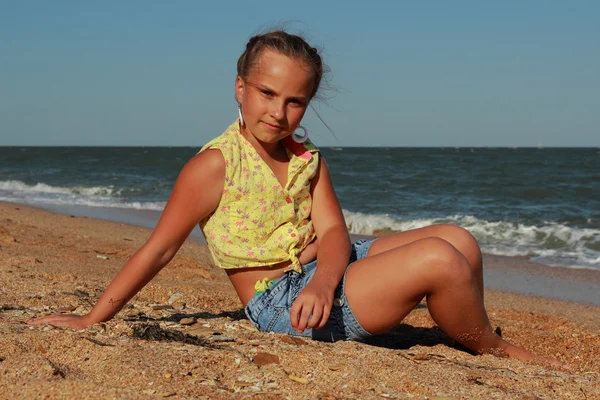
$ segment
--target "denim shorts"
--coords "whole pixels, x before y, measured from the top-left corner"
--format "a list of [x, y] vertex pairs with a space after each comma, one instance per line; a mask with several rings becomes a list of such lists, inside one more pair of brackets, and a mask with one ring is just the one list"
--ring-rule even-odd
[[[270, 288], [265, 291], [254, 296], [246, 306], [245, 313], [249, 319], [260, 331], [282, 333], [298, 336], [310, 337], [317, 340], [332, 342], [339, 340], [361, 340], [371, 336], [358, 322], [347, 302], [344, 289], [347, 269], [335, 290], [333, 306], [329, 318], [324, 327], [317, 329], [306, 328], [301, 334], [291, 327], [290, 312], [292, 305], [299, 294], [310, 281], [315, 273], [317, 265], [317, 260], [302, 266], [302, 274], [292, 271], [286, 272], [284, 276], [274, 281]], [[354, 262], [367, 256], [367, 252], [374, 241], [359, 240], [352, 245], [350, 258], [348, 267]]]

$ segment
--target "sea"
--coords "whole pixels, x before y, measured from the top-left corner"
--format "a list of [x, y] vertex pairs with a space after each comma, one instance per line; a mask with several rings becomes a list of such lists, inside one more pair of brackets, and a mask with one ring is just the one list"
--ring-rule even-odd
[[[388, 148], [330, 147], [321, 149], [330, 169], [334, 186], [351, 233], [366, 235], [393, 233], [435, 224], [448, 223], [464, 227], [476, 237], [484, 253], [509, 256], [519, 256], [552, 266], [600, 269], [600, 148]], [[150, 226], [155, 224], [170, 194], [179, 171], [201, 147], [0, 147], [0, 200], [36, 206], [68, 214], [84, 215]]]

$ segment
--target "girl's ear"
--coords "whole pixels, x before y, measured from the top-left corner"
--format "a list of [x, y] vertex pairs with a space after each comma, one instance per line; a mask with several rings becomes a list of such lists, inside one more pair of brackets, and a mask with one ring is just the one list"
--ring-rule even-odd
[[242, 77], [241, 76], [237, 76], [235, 84], [235, 94], [238, 104], [241, 104], [244, 95], [244, 91], [245, 85]]

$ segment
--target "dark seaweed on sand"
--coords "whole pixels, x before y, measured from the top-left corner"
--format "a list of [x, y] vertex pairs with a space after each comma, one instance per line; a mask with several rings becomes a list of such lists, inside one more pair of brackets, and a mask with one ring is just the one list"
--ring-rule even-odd
[[178, 342], [200, 346], [212, 349], [218, 349], [219, 347], [212, 344], [208, 341], [204, 339], [178, 331], [162, 329], [158, 324], [138, 324], [133, 327], [133, 336], [140, 339], [152, 341], [169, 341]]

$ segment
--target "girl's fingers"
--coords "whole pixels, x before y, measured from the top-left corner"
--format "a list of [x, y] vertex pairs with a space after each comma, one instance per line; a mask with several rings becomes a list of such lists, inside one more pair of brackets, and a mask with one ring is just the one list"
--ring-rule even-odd
[[46, 323], [46, 321], [51, 320], [56, 316], [52, 315], [51, 316], [37, 317], [32, 318], [26, 322], [28, 323], [26, 324], [30, 324], [34, 325]]
[[324, 326], [329, 318], [331, 310], [331, 305], [329, 305], [327, 300], [313, 293], [301, 293], [294, 302], [290, 310], [290, 321], [293, 329], [301, 333], [307, 328], [320, 328]]
[[35, 325], [42, 324], [48, 324], [53, 323], [59, 320], [59, 316], [52, 315], [50, 316], [41, 317], [30, 320], [26, 323]]
[[299, 332], [303, 332], [306, 329], [308, 321], [310, 317], [313, 310], [314, 305], [310, 305], [304, 304], [301, 311], [297, 329]]
[[79, 322], [80, 316], [74, 315], [68, 315], [56, 314], [52, 315], [30, 319], [26, 324], [34, 325], [38, 325], [45, 324], [54, 326], [76, 328], [82, 328], [88, 325], [82, 324]]
[[48, 322], [50, 325], [62, 327], [72, 327], [72, 324], [68, 322], [71, 322], [67, 320], [55, 320], [51, 322]]
[[312, 311], [312, 315], [308, 316], [310, 318], [308, 322], [307, 327], [312, 329], [319, 325], [321, 321], [324, 314], [323, 311], [323, 306], [322, 306], [317, 305], [319, 304], [315, 305]]
[[293, 328], [298, 331], [299, 321], [299, 315], [302, 309], [303, 303], [297, 299], [293, 304], [290, 310], [290, 320], [292, 328]]
[[325, 306], [323, 312], [320, 323], [319, 324], [317, 328], [317, 329], [322, 328], [324, 327], [328, 320], [330, 316], [331, 311], [331, 307], [329, 307]]

